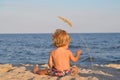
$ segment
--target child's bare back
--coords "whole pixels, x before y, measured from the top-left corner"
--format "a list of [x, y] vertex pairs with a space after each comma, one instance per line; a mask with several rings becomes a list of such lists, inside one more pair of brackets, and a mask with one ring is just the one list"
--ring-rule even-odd
[[53, 58], [48, 60], [50, 60], [49, 62], [51, 63], [51, 59], [52, 60], [53, 60], [54, 64], [53, 62], [54, 66], [53, 64], [54, 68], [55, 68], [60, 71], [69, 70], [70, 68], [70, 51], [65, 49], [64, 47], [59, 47], [61, 48], [57, 48], [57, 49], [52, 51], [50, 55], [51, 55], [50, 58]]

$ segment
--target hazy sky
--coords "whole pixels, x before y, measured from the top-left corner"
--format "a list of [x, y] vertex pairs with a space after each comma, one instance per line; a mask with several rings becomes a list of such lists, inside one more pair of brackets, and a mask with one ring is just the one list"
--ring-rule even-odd
[[[0, 33], [50, 33], [55, 31], [55, 29], [59, 28], [67, 30], [69, 32], [89, 33], [90, 32], [94, 33], [95, 32], [120, 32], [120, 0], [0, 0]], [[57, 16], [62, 16], [66, 18], [72, 22], [73, 23], [73, 27], [72, 28], [68, 26], [68, 25], [59, 19], [58, 20]]]

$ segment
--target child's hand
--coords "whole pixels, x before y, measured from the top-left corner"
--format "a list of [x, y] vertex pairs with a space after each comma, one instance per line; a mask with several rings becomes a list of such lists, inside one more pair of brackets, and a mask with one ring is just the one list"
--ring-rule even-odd
[[76, 55], [80, 55], [82, 52], [82, 50], [77, 50], [76, 53]]

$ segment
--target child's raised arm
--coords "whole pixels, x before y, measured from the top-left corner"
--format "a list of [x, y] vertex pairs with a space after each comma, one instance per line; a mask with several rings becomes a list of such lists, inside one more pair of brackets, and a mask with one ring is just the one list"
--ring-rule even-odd
[[73, 62], [77, 62], [80, 56], [80, 54], [83, 52], [81, 50], [77, 50], [76, 52], [76, 56], [75, 57], [71, 51], [70, 52], [70, 58]]

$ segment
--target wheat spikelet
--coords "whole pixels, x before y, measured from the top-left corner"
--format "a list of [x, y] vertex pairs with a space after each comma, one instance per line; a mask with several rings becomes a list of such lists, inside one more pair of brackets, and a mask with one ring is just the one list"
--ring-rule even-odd
[[71, 27], [73, 26], [71, 22], [65, 18], [60, 16], [57, 17], [66, 23]]

